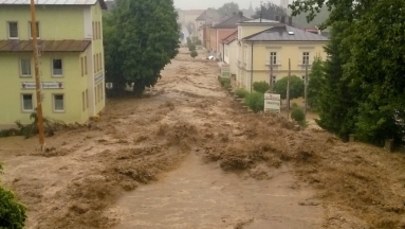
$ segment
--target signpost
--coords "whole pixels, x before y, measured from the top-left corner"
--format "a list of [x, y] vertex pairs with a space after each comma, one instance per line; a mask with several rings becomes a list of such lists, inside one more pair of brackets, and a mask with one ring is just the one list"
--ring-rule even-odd
[[264, 111], [267, 112], [271, 112], [280, 113], [281, 111], [281, 98], [280, 94], [266, 93], [265, 92], [264, 99]]

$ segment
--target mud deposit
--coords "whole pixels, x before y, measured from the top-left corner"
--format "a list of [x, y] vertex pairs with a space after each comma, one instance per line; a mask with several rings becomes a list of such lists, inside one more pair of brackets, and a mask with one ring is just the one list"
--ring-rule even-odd
[[38, 152], [36, 139], [8, 138], [0, 139], [0, 160], [4, 165], [3, 183], [15, 192], [28, 209], [27, 228], [240, 228], [405, 228], [405, 156], [397, 153], [387, 153], [378, 148], [358, 143], [344, 143], [330, 134], [316, 128], [300, 129], [283, 118], [275, 116], [248, 112], [226, 91], [221, 88], [217, 80], [218, 70], [216, 63], [192, 59], [183, 50], [162, 73], [162, 80], [141, 99], [132, 98], [110, 99], [100, 119], [87, 126], [60, 131], [47, 140], [48, 152], [42, 153]]

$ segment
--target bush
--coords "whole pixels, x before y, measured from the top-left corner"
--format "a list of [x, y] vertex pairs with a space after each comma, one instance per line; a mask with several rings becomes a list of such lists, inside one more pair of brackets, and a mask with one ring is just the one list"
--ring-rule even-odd
[[227, 89], [231, 87], [231, 84], [230, 79], [221, 77], [219, 75], [218, 79], [222, 87], [227, 88]]
[[190, 54], [191, 57], [194, 58], [197, 56], [198, 56], [198, 54], [196, 50], [192, 50]]
[[258, 92], [254, 92], [249, 94], [245, 97], [245, 104], [251, 109], [255, 112], [263, 111], [264, 109], [264, 94]]
[[[9, 191], [5, 190], [4, 188], [0, 187], [0, 228], [5, 228], [22, 229], [24, 226], [25, 218], [26, 220], [25, 207], [16, 201], [14, 194]], [[0, 166], [0, 174], [1, 172], [1, 164]]]
[[[290, 99], [299, 98], [297, 97], [302, 97], [304, 93], [304, 81], [300, 78], [296, 76], [291, 76], [290, 81]], [[274, 91], [279, 94], [280, 94], [282, 99], [286, 99], [286, 95], [287, 87], [288, 77], [284, 77], [283, 79], [277, 81], [275, 85], [274, 86]]]
[[305, 124], [305, 114], [303, 110], [299, 107], [298, 106], [294, 106], [292, 111], [291, 114], [291, 118], [301, 125], [302, 126], [306, 125]]
[[245, 98], [249, 93], [248, 91], [242, 88], [240, 88], [236, 90], [235, 93], [238, 98]]
[[264, 94], [266, 92], [270, 89], [270, 85], [266, 82], [265, 81], [261, 81], [259, 82], [254, 82], [253, 85], [253, 89], [256, 91]]
[[190, 43], [192, 44], [188, 45], [189, 51], [192, 52], [196, 50], [196, 45], [194, 43]]

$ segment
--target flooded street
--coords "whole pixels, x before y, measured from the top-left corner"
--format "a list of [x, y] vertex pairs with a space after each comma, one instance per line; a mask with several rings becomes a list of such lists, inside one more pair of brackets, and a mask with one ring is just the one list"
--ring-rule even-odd
[[222, 88], [217, 79], [219, 72], [217, 63], [203, 60], [203, 54], [193, 60], [183, 48], [180, 53], [162, 72], [162, 78], [154, 88], [147, 90], [142, 98], [116, 98], [108, 100], [107, 107], [100, 117], [87, 125], [70, 127], [47, 139], [47, 152], [38, 152], [37, 139], [25, 139], [18, 137], [0, 139], [0, 161], [5, 165], [2, 180], [21, 200], [28, 208], [27, 228], [186, 228], [264, 229], [345, 228], [401, 228], [405, 215], [405, 176], [403, 155], [387, 153], [378, 148], [359, 143], [344, 143], [334, 136], [319, 129], [302, 129], [282, 117], [268, 114], [255, 114], [247, 110], [227, 91]]

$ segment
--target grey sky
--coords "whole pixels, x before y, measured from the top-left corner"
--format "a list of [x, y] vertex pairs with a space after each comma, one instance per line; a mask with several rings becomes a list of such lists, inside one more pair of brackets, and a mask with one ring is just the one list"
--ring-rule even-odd
[[[224, 4], [228, 2], [234, 2], [238, 4], [240, 8], [245, 9], [249, 7], [250, 3], [252, 3], [253, 8], [255, 8], [259, 6], [261, 1], [266, 2], [269, 0], [174, 0], [174, 3], [176, 8], [185, 9], [205, 9], [210, 7], [217, 8], [221, 7]], [[272, 0], [270, 1], [279, 4], [280, 0]]]

